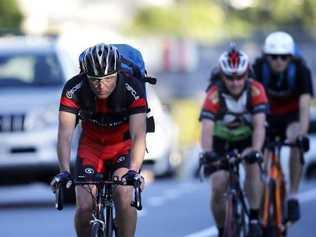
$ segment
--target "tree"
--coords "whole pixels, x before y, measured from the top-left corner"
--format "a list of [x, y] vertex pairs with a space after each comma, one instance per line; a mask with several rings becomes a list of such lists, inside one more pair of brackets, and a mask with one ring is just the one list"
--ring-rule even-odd
[[0, 0], [0, 31], [5, 32], [19, 32], [21, 28], [21, 23], [23, 19], [23, 15], [18, 7], [16, 0]]

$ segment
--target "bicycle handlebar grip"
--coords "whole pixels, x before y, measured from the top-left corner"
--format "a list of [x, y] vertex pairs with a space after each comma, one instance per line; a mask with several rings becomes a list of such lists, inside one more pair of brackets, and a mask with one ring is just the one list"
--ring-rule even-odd
[[60, 211], [63, 209], [64, 197], [64, 193], [63, 186], [60, 182], [60, 184], [58, 184], [55, 192], [55, 208]]

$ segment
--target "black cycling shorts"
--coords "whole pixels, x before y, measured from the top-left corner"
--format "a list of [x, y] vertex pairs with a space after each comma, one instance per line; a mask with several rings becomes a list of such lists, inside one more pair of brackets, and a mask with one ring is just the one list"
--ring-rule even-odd
[[275, 140], [276, 137], [279, 137], [282, 141], [286, 139], [286, 132], [287, 128], [291, 123], [296, 122], [299, 120], [299, 114], [297, 113], [291, 113], [283, 116], [267, 116], [268, 127], [267, 130], [266, 138], [267, 141], [271, 141]]
[[[224, 154], [230, 151], [236, 150], [240, 153], [242, 153], [244, 149], [251, 146], [252, 144], [252, 138], [251, 136], [245, 139], [239, 141], [233, 142], [229, 142], [223, 139], [213, 136], [213, 149], [215, 153], [221, 156], [222, 156], [226, 155]], [[204, 174], [206, 177], [215, 172], [214, 167], [210, 166], [210, 167], [205, 166], [204, 169]]]
[[225, 155], [225, 153], [229, 151], [236, 150], [240, 153], [246, 148], [251, 146], [252, 144], [252, 138], [250, 135], [248, 138], [238, 141], [233, 142], [229, 142], [223, 139], [222, 139], [215, 136], [213, 138], [213, 149], [215, 153], [221, 156]]
[[92, 178], [96, 174], [107, 174], [109, 168], [113, 174], [117, 169], [121, 168], [125, 168], [129, 169], [131, 160], [130, 153], [129, 151], [129, 153], [124, 155], [120, 155], [114, 159], [106, 160], [101, 160], [101, 159], [96, 162], [91, 163], [87, 165], [87, 162], [84, 163], [82, 158], [78, 157], [77, 156], [76, 162], [75, 175], [76, 179], [88, 178]]

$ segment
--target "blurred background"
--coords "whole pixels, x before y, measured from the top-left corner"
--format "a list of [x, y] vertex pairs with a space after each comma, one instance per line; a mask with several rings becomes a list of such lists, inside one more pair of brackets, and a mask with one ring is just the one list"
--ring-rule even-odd
[[[272, 31], [281, 30], [290, 32], [315, 77], [316, 59], [315, 47], [316, 1], [312, 0], [126, 0], [0, 0], [0, 211], [0, 236], [14, 237], [19, 235], [30, 236], [75, 236], [72, 222], [74, 206], [70, 205], [62, 212], [57, 212], [53, 206], [53, 195], [47, 185], [57, 170], [56, 144], [57, 128], [57, 114], [61, 89], [64, 82], [78, 72], [78, 57], [81, 51], [99, 42], [112, 43], [127, 43], [139, 49], [143, 56], [149, 75], [159, 78], [157, 85], [148, 87], [149, 104], [156, 119], [156, 134], [148, 134], [148, 149], [144, 169], [149, 184], [144, 193], [144, 209], [139, 215], [138, 237], [173, 236], [216, 236], [216, 229], [208, 209], [209, 188], [205, 180], [202, 184], [196, 177], [199, 146], [200, 127], [198, 117], [211, 71], [220, 55], [233, 40], [252, 60], [261, 55], [261, 50], [265, 37]], [[314, 178], [316, 173], [316, 151], [314, 147], [316, 130], [316, 113], [312, 108], [311, 136], [312, 150], [307, 154], [301, 193], [303, 219], [289, 230], [289, 236], [313, 236], [312, 226], [316, 209], [316, 191]], [[76, 144], [75, 138], [73, 149], [74, 157]], [[43, 220], [40, 227], [37, 220]]]

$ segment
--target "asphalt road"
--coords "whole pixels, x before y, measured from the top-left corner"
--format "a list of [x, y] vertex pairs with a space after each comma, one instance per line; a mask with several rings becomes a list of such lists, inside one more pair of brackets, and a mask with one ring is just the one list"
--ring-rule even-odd
[[[216, 229], [210, 216], [208, 209], [208, 190], [207, 183], [201, 183], [196, 180], [179, 181], [173, 180], [162, 180], [154, 183], [147, 187], [143, 195], [143, 211], [139, 212], [139, 219], [136, 237], [205, 237], [216, 236]], [[11, 237], [19, 237], [23, 236], [28, 237], [40, 236], [51, 237], [70, 237], [75, 236], [73, 228], [73, 220], [74, 206], [66, 207], [61, 213], [53, 208], [53, 196], [48, 187], [38, 184], [33, 185], [2, 187], [0, 189], [0, 236]], [[299, 197], [302, 203], [302, 217], [301, 221], [289, 230], [289, 237], [313, 237], [315, 232], [313, 228], [315, 224], [316, 202], [316, 181], [313, 182], [303, 183]]]

